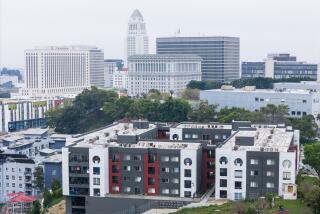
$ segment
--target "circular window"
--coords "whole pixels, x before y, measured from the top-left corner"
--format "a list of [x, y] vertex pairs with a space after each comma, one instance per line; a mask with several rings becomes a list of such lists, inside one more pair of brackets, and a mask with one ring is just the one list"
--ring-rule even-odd
[[288, 168], [292, 167], [290, 166], [292, 165], [290, 160], [284, 160], [282, 164], [283, 164], [283, 167]]
[[228, 163], [228, 159], [224, 156], [219, 159], [220, 164], [227, 164]]
[[242, 166], [243, 164], [243, 163], [242, 159], [238, 158], [236, 158], [234, 162], [235, 166]]
[[93, 159], [92, 159], [94, 163], [100, 163], [100, 157], [98, 156], [94, 156]]
[[179, 138], [178, 134], [175, 134], [172, 136], [173, 140], [179, 140]]
[[192, 164], [192, 160], [189, 158], [185, 158], [184, 160], [184, 164], [187, 166], [191, 166]]

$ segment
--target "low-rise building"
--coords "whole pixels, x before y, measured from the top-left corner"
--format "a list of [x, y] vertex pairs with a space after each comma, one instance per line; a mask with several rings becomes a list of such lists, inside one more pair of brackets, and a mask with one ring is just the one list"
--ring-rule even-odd
[[299, 82], [285, 82], [273, 83], [273, 89], [277, 90], [281, 90], [283, 91], [289, 89], [298, 89], [307, 90], [315, 92], [320, 92], [320, 82], [314, 81], [303, 81]]
[[107, 88], [113, 88], [113, 76], [115, 72], [122, 69], [123, 67], [123, 60], [119, 59], [105, 59], [104, 62], [104, 87]]
[[246, 198], [255, 198], [263, 196], [267, 193], [273, 193], [287, 199], [297, 199], [297, 191], [295, 182], [295, 178], [297, 174], [299, 165], [299, 130], [294, 130], [290, 127], [263, 125], [257, 125], [250, 128], [241, 128], [227, 140], [216, 148], [216, 169], [215, 198], [219, 199], [242, 200]]
[[23, 192], [27, 195], [34, 195], [35, 191], [33, 187], [35, 164], [36, 163], [25, 155], [17, 154], [0, 154], [0, 203], [5, 203], [8, 199], [8, 194], [13, 193]]
[[55, 99], [0, 99], [0, 131], [5, 132], [12, 132], [30, 128], [36, 128], [41, 127], [45, 125], [45, 113], [50, 110], [63, 104], [63, 99], [57, 98]]
[[158, 90], [161, 92], [171, 92], [175, 93], [182, 90], [186, 88], [187, 84], [192, 80], [201, 80], [201, 63], [202, 59], [198, 55], [184, 54], [150, 54], [148, 55], [136, 55], [128, 57], [129, 63], [128, 92], [129, 96], [140, 96], [149, 92], [149, 90], [154, 89]]
[[45, 188], [50, 189], [51, 189], [52, 182], [55, 180], [58, 181], [62, 186], [62, 157], [61, 153], [59, 154], [55, 154], [50, 156], [44, 160], [43, 161], [44, 180], [44, 184]]
[[290, 117], [301, 117], [305, 115], [312, 115], [316, 117], [320, 112], [320, 93], [309, 91], [311, 90], [291, 89], [284, 90], [270, 89], [256, 89], [252, 86], [248, 86], [244, 88], [240, 89], [236, 89], [231, 86], [224, 86], [220, 89], [206, 90], [200, 92], [200, 100], [207, 100], [209, 104], [214, 104], [218, 105], [218, 109], [226, 107], [235, 107], [242, 108], [246, 109], [250, 111], [259, 111], [261, 107], [263, 107], [269, 104], [280, 105], [286, 105], [289, 109], [288, 113]]
[[113, 88], [123, 90], [127, 90], [128, 88], [128, 69], [126, 68], [121, 68], [123, 69], [119, 69], [113, 72]]

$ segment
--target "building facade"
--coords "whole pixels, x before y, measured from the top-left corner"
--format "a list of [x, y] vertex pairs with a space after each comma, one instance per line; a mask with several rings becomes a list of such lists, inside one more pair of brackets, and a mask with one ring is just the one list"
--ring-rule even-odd
[[232, 87], [228, 86], [223, 86], [222, 89], [206, 90], [200, 92], [200, 100], [207, 100], [209, 104], [217, 104], [219, 109], [226, 107], [230, 108], [235, 107], [242, 108], [246, 109], [250, 111], [259, 111], [261, 107], [265, 107], [269, 104], [280, 105], [286, 105], [289, 109], [288, 113], [290, 117], [301, 117], [305, 115], [312, 115], [316, 117], [320, 111], [320, 93], [304, 90], [291, 89], [285, 90], [263, 89], [256, 89], [253, 87], [246, 87], [242, 89], [236, 89]]
[[176, 54], [157, 54], [155, 55], [137, 55], [129, 57], [128, 89], [129, 96], [140, 96], [148, 93], [150, 89], [156, 89], [162, 92], [171, 92], [171, 91], [175, 93], [182, 90], [186, 88], [187, 84], [192, 80], [201, 80], [201, 59], [198, 55]]
[[248, 78], [261, 77], [267, 77], [276, 79], [287, 78], [308, 78], [316, 80], [318, 71], [318, 65], [310, 63], [302, 62], [297, 61], [296, 57], [289, 54], [269, 54], [267, 58], [262, 62], [242, 62], [242, 77]]
[[127, 90], [128, 88], [128, 77], [129, 77], [128, 73], [128, 69], [127, 68], [124, 68], [114, 71], [113, 76], [113, 88], [123, 90]]
[[215, 198], [218, 199], [243, 200], [247, 198], [252, 199], [263, 196], [267, 193], [273, 193], [280, 196], [285, 199], [297, 199], [297, 191], [295, 182], [295, 178], [298, 172], [299, 162], [299, 131], [295, 131], [290, 128], [273, 126], [260, 125], [255, 127], [240, 129], [227, 140], [216, 148], [216, 185]]
[[102, 87], [104, 86], [104, 55], [102, 50], [96, 47], [84, 46], [52, 46], [48, 47], [44, 47], [27, 50], [25, 51], [26, 73], [26, 88], [22, 90], [22, 95], [33, 96], [60, 96], [64, 94], [79, 94], [85, 89], [91, 86]]
[[127, 58], [133, 55], [142, 54], [148, 54], [149, 52], [149, 41], [146, 28], [146, 24], [140, 11], [136, 9], [131, 15], [128, 23], [127, 36], [126, 41], [127, 39]]
[[26, 100], [12, 99], [0, 99], [0, 131], [5, 132], [10, 132], [17, 131], [30, 128], [34, 128], [41, 127], [45, 125], [45, 112], [61, 105], [63, 105], [63, 99], [30, 99]]
[[240, 78], [240, 39], [235, 37], [170, 37], [166, 38], [156, 38], [156, 48], [157, 54], [194, 54], [200, 56], [202, 59], [201, 70], [202, 76], [202, 80], [208, 80], [224, 82], [230, 82]]
[[5, 203], [9, 199], [7, 195], [13, 193], [23, 192], [27, 195], [34, 195], [35, 193], [33, 186], [35, 166], [35, 162], [32, 160], [27, 158], [27, 156], [18, 154], [0, 154], [0, 203]]
[[104, 62], [104, 87], [107, 88], [113, 88], [113, 77], [114, 73], [118, 70], [121, 70], [123, 67], [123, 60], [119, 59], [105, 59]]

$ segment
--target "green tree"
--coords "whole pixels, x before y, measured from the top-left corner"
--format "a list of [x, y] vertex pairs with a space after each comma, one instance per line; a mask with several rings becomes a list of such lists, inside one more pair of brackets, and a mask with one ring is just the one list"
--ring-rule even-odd
[[201, 122], [212, 122], [216, 120], [217, 114], [216, 110], [217, 106], [218, 105], [209, 105], [207, 101], [200, 101], [199, 105], [191, 110], [188, 115], [190, 121]]
[[301, 130], [300, 131], [300, 143], [305, 144], [314, 142], [315, 138], [316, 138], [317, 134], [318, 127], [313, 116], [311, 115], [307, 115], [300, 118], [290, 118], [288, 125], [290, 125], [295, 129]]
[[312, 209], [314, 214], [320, 214], [320, 187], [318, 186], [313, 186], [309, 194], [307, 194], [306, 200], [309, 205]]
[[43, 168], [39, 166], [35, 168], [34, 177], [35, 178], [34, 183], [34, 187], [38, 189], [41, 193], [43, 191], [44, 187], [44, 179]]
[[131, 106], [125, 116], [134, 119], [146, 119], [150, 121], [158, 121], [160, 120], [160, 116], [162, 113], [159, 109], [161, 105], [160, 101], [158, 100], [152, 100], [146, 98], [142, 99], [139, 99], [135, 100]]
[[180, 97], [183, 99], [190, 100], [199, 100], [199, 98], [200, 90], [198, 89], [192, 89], [188, 88], [184, 90], [180, 93]]
[[105, 114], [105, 116], [108, 122], [113, 122], [113, 121], [121, 119], [125, 117], [128, 111], [131, 107], [133, 105], [134, 101], [128, 97], [120, 97], [120, 98], [113, 102], [106, 102], [103, 107], [103, 110]]
[[49, 190], [45, 188], [43, 196], [44, 200], [43, 201], [43, 207], [47, 208], [48, 206], [51, 202], [53, 198], [52, 193], [51, 195], [50, 191], [47, 191]]
[[231, 123], [233, 120], [238, 121], [246, 121], [259, 122], [263, 121], [263, 115], [259, 112], [251, 112], [245, 109], [241, 108], [234, 107], [230, 108], [226, 107], [221, 109], [220, 110], [217, 115], [218, 121], [222, 123]]
[[39, 201], [37, 200], [34, 202], [33, 202], [31, 210], [27, 213], [31, 214], [40, 214], [41, 212], [41, 205]]
[[303, 161], [304, 164], [307, 164], [314, 168], [318, 175], [320, 175], [320, 142], [315, 142], [317, 143], [310, 144], [306, 144], [304, 147], [304, 154], [305, 158]]
[[55, 179], [54, 178], [51, 184], [52, 195], [55, 199], [56, 198], [62, 197], [62, 192], [61, 185], [59, 181]]
[[265, 120], [264, 122], [274, 124], [282, 123], [286, 123], [287, 121], [286, 116], [288, 116], [288, 107], [284, 105], [277, 105], [269, 104], [266, 106], [261, 108], [260, 111], [262, 113]]
[[176, 122], [187, 121], [188, 117], [187, 116], [191, 108], [190, 104], [184, 100], [180, 99], [175, 99], [171, 97], [170, 98], [160, 105], [159, 110], [160, 114], [161, 112], [160, 121], [169, 122]]

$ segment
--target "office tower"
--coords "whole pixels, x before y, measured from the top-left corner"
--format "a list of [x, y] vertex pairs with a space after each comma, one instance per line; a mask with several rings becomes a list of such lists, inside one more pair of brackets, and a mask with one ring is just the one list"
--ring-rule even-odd
[[80, 93], [85, 89], [91, 86], [104, 87], [104, 52], [96, 47], [84, 46], [51, 46], [49, 47], [43, 47], [27, 50], [25, 51], [26, 71], [26, 89], [22, 91], [24, 95], [38, 96], [43, 95], [54, 96], [66, 94], [76, 94]]
[[239, 63], [240, 51], [239, 47], [240, 39], [235, 37], [168, 37], [166, 38], [157, 38], [156, 42], [156, 46], [157, 54], [194, 54], [199, 55], [202, 59], [201, 71], [202, 73], [202, 80], [206, 80], [226, 82], [230, 82], [234, 80], [239, 79], [240, 74], [239, 69]]
[[122, 59], [105, 59], [104, 62], [104, 87], [107, 88], [113, 88], [113, 76], [116, 71], [122, 69], [124, 64]]
[[201, 80], [201, 59], [198, 55], [178, 54], [151, 54], [147, 55], [136, 55], [129, 57], [128, 90], [128, 96], [140, 96], [148, 93], [152, 89], [156, 89], [161, 92], [171, 92], [176, 93], [186, 88], [187, 84], [192, 80]]
[[248, 78], [259, 77], [267, 77], [276, 79], [287, 78], [294, 78], [292, 77], [301, 78], [308, 78], [316, 80], [317, 79], [318, 65], [316, 64], [308, 63], [300, 61], [297, 61], [297, 58], [287, 53], [283, 53], [279, 54], [268, 54], [267, 58], [262, 62], [242, 62], [242, 77]]
[[127, 57], [138, 54], [148, 54], [149, 49], [147, 32], [146, 29], [146, 24], [140, 11], [136, 9], [132, 14], [130, 17], [128, 24], [127, 35]]

